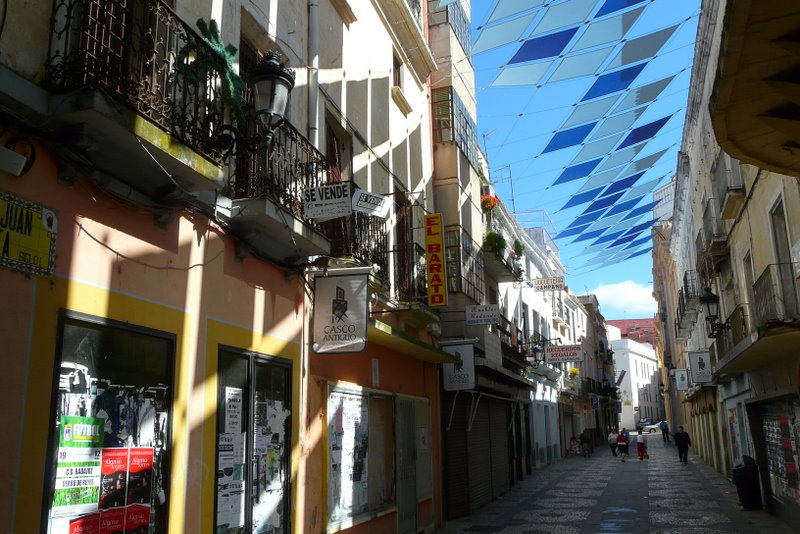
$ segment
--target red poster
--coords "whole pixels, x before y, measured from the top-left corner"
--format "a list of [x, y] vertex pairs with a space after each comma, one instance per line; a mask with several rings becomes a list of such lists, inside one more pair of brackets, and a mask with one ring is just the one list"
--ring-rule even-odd
[[140, 503], [151, 503], [154, 448], [131, 448], [129, 456], [128, 482], [127, 485], [127, 504]]
[[125, 448], [105, 448], [102, 450], [101, 469], [101, 483], [99, 503], [99, 509], [105, 509], [125, 506], [128, 465], [128, 455], [129, 449]]
[[116, 508], [114, 509], [100, 512], [100, 519], [99, 534], [125, 534], [125, 528], [126, 508]]
[[125, 534], [146, 534], [149, 532], [150, 518], [150, 507], [147, 505], [132, 505], [127, 507], [126, 511]]
[[68, 534], [99, 534], [100, 522], [100, 513], [96, 513], [70, 520]]

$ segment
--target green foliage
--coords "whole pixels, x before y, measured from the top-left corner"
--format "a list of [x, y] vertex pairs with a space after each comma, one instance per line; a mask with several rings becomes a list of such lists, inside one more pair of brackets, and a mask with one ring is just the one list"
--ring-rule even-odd
[[484, 247], [490, 250], [499, 256], [502, 256], [507, 246], [506, 239], [499, 233], [491, 231], [486, 233], [484, 240]]
[[188, 77], [195, 78], [196, 82], [204, 81], [210, 72], [214, 72], [222, 79], [223, 100], [230, 107], [237, 121], [243, 121], [244, 115], [242, 97], [245, 84], [234, 68], [234, 64], [237, 48], [231, 45], [224, 45], [221, 39], [217, 22], [213, 19], [208, 23], [201, 17], [196, 23], [205, 43], [226, 63], [221, 72], [216, 63], [212, 65], [210, 61], [201, 59], [205, 55], [197, 54], [198, 58], [189, 63], [188, 59], [192, 51], [187, 46], [182, 50], [179, 59]]

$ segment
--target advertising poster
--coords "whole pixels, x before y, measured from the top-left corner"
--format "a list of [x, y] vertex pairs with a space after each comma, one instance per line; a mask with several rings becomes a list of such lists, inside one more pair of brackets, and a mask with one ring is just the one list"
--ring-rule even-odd
[[129, 467], [127, 487], [127, 499], [126, 504], [142, 504], [151, 503], [154, 453], [154, 448], [140, 447], [142, 448], [131, 448], [129, 454]]
[[126, 509], [122, 507], [114, 509], [102, 511], [100, 514], [99, 534], [125, 534], [125, 529]]
[[77, 518], [69, 521], [68, 534], [99, 534], [100, 528], [100, 513], [95, 513], [90, 515]]
[[357, 274], [355, 275], [342, 275], [316, 276], [314, 284], [313, 335], [313, 350], [318, 353], [344, 353], [359, 352], [366, 349], [368, 317], [368, 274]]
[[136, 504], [128, 506], [125, 510], [125, 534], [145, 534], [149, 532], [150, 518], [150, 507], [146, 505], [139, 505]]
[[60, 433], [54, 497], [51, 513], [52, 517], [74, 516], [89, 513], [97, 510], [101, 481], [101, 448], [105, 419], [97, 418], [65, 415], [60, 418]]
[[473, 389], [475, 385], [474, 348], [473, 344], [462, 344], [458, 345], [447, 345], [440, 347], [443, 351], [453, 355], [458, 360], [454, 363], [446, 363], [442, 365], [443, 386], [446, 391], [466, 390]]
[[234, 387], [225, 387], [225, 432], [230, 434], [239, 433], [242, 429], [241, 425], [242, 421], [242, 389]]
[[334, 390], [330, 394], [328, 400], [329, 470], [329, 499], [328, 506], [330, 521], [336, 522], [361, 513], [366, 510], [368, 495], [367, 476], [368, 440], [369, 432], [368, 423], [367, 398], [357, 393]]
[[101, 487], [99, 503], [100, 509], [105, 509], [125, 506], [126, 502], [127, 475], [128, 473], [128, 448], [105, 448], [102, 450], [101, 479]]

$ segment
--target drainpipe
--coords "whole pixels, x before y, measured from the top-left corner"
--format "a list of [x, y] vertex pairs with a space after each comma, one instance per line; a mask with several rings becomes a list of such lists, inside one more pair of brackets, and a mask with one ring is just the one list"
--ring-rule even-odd
[[308, 62], [307, 80], [308, 88], [308, 113], [307, 136], [313, 146], [319, 148], [319, 85], [318, 81], [319, 59], [319, 0], [308, 0], [308, 46], [307, 44]]

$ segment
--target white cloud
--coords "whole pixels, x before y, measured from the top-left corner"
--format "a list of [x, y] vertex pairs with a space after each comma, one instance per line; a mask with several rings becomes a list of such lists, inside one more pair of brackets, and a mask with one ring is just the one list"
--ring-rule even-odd
[[595, 294], [600, 305], [601, 312], [606, 319], [614, 319], [653, 317], [657, 310], [657, 304], [652, 295], [652, 285], [645, 285], [630, 280], [611, 284], [601, 284], [589, 293]]

